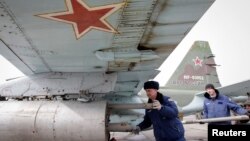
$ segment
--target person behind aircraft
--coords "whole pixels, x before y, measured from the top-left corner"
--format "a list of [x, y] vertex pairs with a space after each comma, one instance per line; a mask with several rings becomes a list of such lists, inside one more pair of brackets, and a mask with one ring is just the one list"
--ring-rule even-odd
[[158, 91], [159, 87], [159, 83], [156, 81], [148, 81], [144, 83], [144, 89], [149, 99], [148, 98], [148, 103], [153, 103], [153, 109], [146, 109], [145, 113], [144, 120], [134, 128], [132, 132], [135, 134], [139, 134], [140, 131], [145, 129], [153, 125], [154, 133], [154, 134], [156, 141], [185, 141], [184, 134], [184, 128], [182, 122], [179, 120], [178, 115], [178, 110], [176, 105], [173, 100], [170, 99], [170, 97], [165, 96], [159, 92]]
[[[248, 111], [236, 103], [232, 101], [226, 96], [222, 94], [221, 95], [217, 89], [216, 90], [213, 84], [208, 84], [204, 87], [206, 91], [204, 95], [205, 97], [203, 108], [203, 118], [213, 118], [222, 117], [226, 117], [230, 116], [230, 110], [231, 110], [237, 114], [240, 115], [246, 115]], [[223, 121], [221, 122], [213, 122], [208, 124], [228, 125], [231, 125], [231, 121]]]
[[250, 113], [250, 99], [248, 100], [244, 103], [244, 105], [245, 109], [249, 112], [247, 113]]

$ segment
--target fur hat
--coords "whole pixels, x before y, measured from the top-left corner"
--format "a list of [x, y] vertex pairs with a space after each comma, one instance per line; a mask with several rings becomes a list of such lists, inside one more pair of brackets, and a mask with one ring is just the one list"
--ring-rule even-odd
[[208, 84], [205, 86], [205, 90], [209, 88], [214, 89], [215, 89], [214, 85], [212, 84]]
[[148, 81], [144, 83], [144, 89], [154, 89], [158, 90], [159, 88], [159, 83], [155, 81]]

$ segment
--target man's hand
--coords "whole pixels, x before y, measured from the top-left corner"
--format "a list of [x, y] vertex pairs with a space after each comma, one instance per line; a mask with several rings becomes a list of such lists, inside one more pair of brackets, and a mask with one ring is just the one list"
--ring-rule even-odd
[[158, 100], [154, 100], [153, 103], [153, 109], [155, 109], [160, 110], [162, 106], [161, 105], [159, 101]]
[[131, 132], [134, 134], [138, 135], [141, 130], [139, 126], [135, 126], [132, 130]]
[[249, 116], [249, 121], [250, 119], [250, 112], [247, 112], [246, 115]]

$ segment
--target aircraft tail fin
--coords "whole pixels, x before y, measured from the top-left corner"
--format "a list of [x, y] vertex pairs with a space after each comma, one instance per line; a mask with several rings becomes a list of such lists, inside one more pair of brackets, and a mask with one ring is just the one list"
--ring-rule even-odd
[[[160, 87], [160, 92], [170, 97], [177, 102], [177, 106], [178, 105], [180, 109], [189, 104], [191, 103], [197, 93], [202, 93], [206, 91], [204, 89], [206, 84], [211, 83], [217, 88], [217, 87], [221, 87], [221, 84], [219, 80], [216, 68], [216, 66], [218, 66], [215, 62], [214, 57], [215, 57], [212, 53], [211, 49], [208, 42], [206, 41], [195, 41], [173, 74], [165, 85]], [[200, 97], [198, 102], [202, 102]]]
[[193, 91], [202, 91], [204, 90], [204, 86], [208, 83], [212, 83], [216, 87], [220, 87], [221, 85], [217, 75], [216, 66], [217, 66], [214, 60], [214, 56], [215, 57], [212, 53], [211, 49], [208, 42], [206, 41], [195, 41], [194, 43], [174, 73], [170, 78], [169, 80], [163, 88], [165, 89], [169, 89]]

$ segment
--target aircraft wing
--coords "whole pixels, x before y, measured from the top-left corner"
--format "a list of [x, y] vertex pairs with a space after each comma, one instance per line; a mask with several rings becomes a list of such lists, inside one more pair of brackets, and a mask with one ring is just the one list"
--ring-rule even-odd
[[157, 69], [187, 34], [212, 4], [215, 0], [191, 0], [187, 1], [181, 0], [132, 0], [128, 1], [118, 0], [52, 0], [42, 0], [0, 0], [0, 48], [1, 54], [26, 75], [50, 72], [103, 72], [107, 73], [118, 72], [118, 78], [117, 83], [129, 82], [127, 86], [128, 91], [135, 88], [134, 92], [138, 92], [145, 80], [151, 79], [158, 74]]

